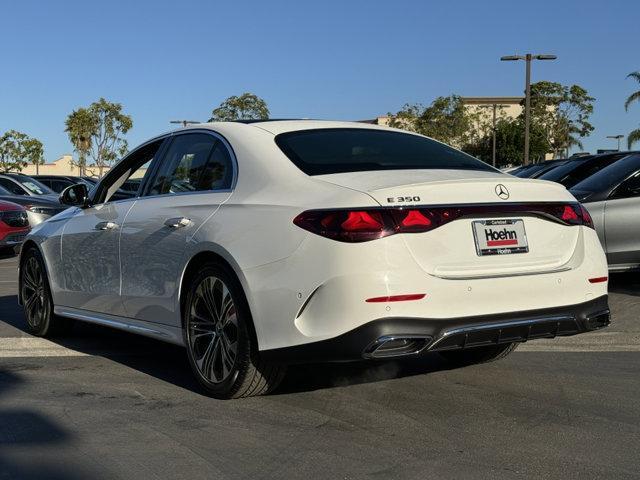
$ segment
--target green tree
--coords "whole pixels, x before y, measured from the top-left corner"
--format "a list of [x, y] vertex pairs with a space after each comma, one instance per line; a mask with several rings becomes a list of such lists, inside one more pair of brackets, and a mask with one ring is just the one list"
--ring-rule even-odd
[[533, 128], [540, 128], [545, 135], [550, 150], [556, 158], [573, 146], [583, 147], [580, 139], [590, 134], [594, 128], [589, 122], [589, 118], [593, 111], [594, 98], [588, 95], [587, 91], [578, 85], [566, 86], [555, 82], [541, 81], [531, 85], [531, 124]]
[[427, 108], [420, 104], [407, 104], [396, 114], [389, 114], [389, 125], [393, 127], [407, 130], [422, 134], [442, 142], [459, 148], [471, 142], [477, 134], [476, 124], [480, 121], [481, 115], [479, 111], [473, 111], [466, 109], [460, 96], [452, 95], [448, 97], [438, 97]]
[[268, 119], [270, 113], [266, 102], [261, 98], [251, 93], [246, 92], [239, 96], [232, 96], [228, 98], [212, 111], [212, 116], [209, 121], [225, 121], [255, 119]]
[[[634, 130], [629, 133], [627, 137], [628, 149], [631, 149], [635, 142], [640, 142], [640, 128]], [[637, 90], [628, 97], [625, 102], [625, 110], [628, 111], [629, 106], [635, 102], [640, 102], [640, 90]], [[640, 84], [640, 71], [636, 71], [629, 74], [626, 78], [631, 78], [635, 80]]]
[[0, 171], [19, 171], [30, 163], [36, 165], [36, 171], [38, 171], [40, 165], [44, 164], [43, 151], [43, 146], [40, 141], [21, 132], [15, 130], [11, 130], [4, 133], [0, 138]]
[[69, 139], [78, 155], [78, 161], [72, 160], [72, 165], [78, 167], [79, 171], [79, 175], [84, 176], [86, 173], [87, 159], [90, 153], [91, 147], [91, 140], [93, 133], [97, 130], [96, 117], [86, 108], [81, 107], [70, 114], [65, 123], [65, 132], [67, 132]]
[[[521, 164], [524, 159], [524, 123], [521, 117], [514, 119], [505, 116], [496, 122], [496, 166], [501, 167], [509, 165]], [[490, 131], [476, 141], [468, 143], [463, 147], [464, 151], [486, 162], [491, 164], [493, 139], [492, 132]], [[530, 157], [533, 162], [542, 161], [549, 150], [544, 131], [534, 126], [530, 131]]]
[[127, 152], [128, 144], [124, 136], [133, 126], [132, 118], [122, 112], [122, 105], [118, 103], [112, 103], [101, 97], [97, 102], [92, 103], [89, 107], [76, 109], [67, 117], [65, 130], [79, 155], [78, 164], [83, 171], [87, 158], [91, 158], [94, 166], [98, 168], [101, 177], [104, 169]]

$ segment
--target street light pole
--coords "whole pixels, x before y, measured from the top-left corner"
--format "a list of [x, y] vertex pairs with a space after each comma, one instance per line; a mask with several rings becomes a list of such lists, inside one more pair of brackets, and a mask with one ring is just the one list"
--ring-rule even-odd
[[494, 168], [496, 165], [496, 114], [497, 104], [494, 103], [493, 106], [492, 133], [493, 131], [492, 146], [492, 164]]
[[620, 151], [620, 142], [623, 137], [624, 139], [624, 135], [620, 134], [616, 135], [610, 135], [605, 138], [614, 139], [618, 140], [617, 141], [617, 151]]
[[524, 150], [524, 164], [527, 165], [529, 164], [529, 150], [530, 141], [529, 137], [530, 133], [530, 90], [531, 68], [531, 63], [532, 55], [527, 53], [525, 57], [526, 67], [525, 96], [525, 127]]
[[525, 128], [524, 151], [524, 163], [525, 165], [529, 164], [530, 125], [530, 103], [531, 63], [532, 60], [554, 60], [558, 57], [554, 55], [535, 55], [529, 53], [523, 56], [519, 55], [504, 56], [500, 58], [501, 61], [509, 61], [524, 60], [526, 64], [525, 93]]

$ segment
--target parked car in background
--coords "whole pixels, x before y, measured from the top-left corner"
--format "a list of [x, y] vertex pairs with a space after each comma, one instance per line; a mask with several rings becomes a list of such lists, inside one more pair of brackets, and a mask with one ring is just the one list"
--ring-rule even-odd
[[524, 166], [520, 169], [511, 173], [511, 174], [520, 178], [537, 178], [544, 174], [561, 165], [565, 164], [569, 160], [565, 159], [556, 159], [554, 160], [550, 160]]
[[29, 176], [17, 173], [0, 173], [0, 187], [2, 187], [13, 195], [19, 195], [37, 197], [49, 197], [50, 199], [57, 200], [58, 196], [54, 191], [33, 178]]
[[566, 163], [539, 176], [537, 179], [553, 181], [561, 184], [569, 189], [602, 169], [627, 156], [630, 152], [616, 152], [607, 154], [584, 156], [578, 157], [574, 159], [570, 159]]
[[[267, 393], [281, 381], [288, 363], [385, 359], [436, 352], [457, 365], [502, 359], [524, 341], [581, 333], [605, 327], [609, 322], [606, 259], [588, 213], [562, 185], [512, 177], [460, 151], [423, 136], [358, 122], [292, 121], [226, 122], [199, 125], [156, 137], [132, 151], [106, 174], [90, 194], [82, 183], [64, 191], [61, 201], [74, 207], [34, 229], [25, 242], [20, 261], [19, 296], [30, 333], [43, 337], [61, 330], [73, 319], [105, 325], [183, 345], [197, 381], [212, 395], [224, 399]], [[126, 180], [144, 175], [136, 199], [112, 202], [112, 195]]]
[[[43, 175], [37, 175], [32, 177], [53, 190], [55, 192], [59, 194], [66, 188], [72, 185], [82, 183], [84, 183], [90, 191], [97, 183], [99, 180], [91, 177], [69, 176]], [[128, 184], [129, 190], [125, 189], [127, 182], [120, 188], [117, 191], [114, 195], [114, 200], [119, 200], [133, 197], [136, 193], [139, 185], [139, 181], [135, 184], [135, 188]]]
[[583, 202], [593, 219], [600, 239], [606, 253], [609, 269], [614, 271], [640, 268], [640, 153], [633, 153], [625, 156], [621, 159], [574, 186], [570, 191], [579, 201]]
[[21, 205], [26, 209], [31, 228], [46, 220], [52, 216], [64, 211], [67, 207], [59, 203], [59, 201], [53, 199], [48, 196], [38, 196], [16, 195], [12, 194], [2, 187], [0, 187], [0, 201], [6, 201]]
[[96, 182], [90, 182], [85, 177], [75, 176], [40, 175], [32, 175], [31, 177], [35, 179], [56, 193], [60, 193], [69, 186], [80, 183], [85, 183], [90, 190], [94, 186]]
[[519, 165], [517, 166], [513, 166], [505, 168], [500, 169], [501, 172], [506, 173], [513, 175], [517, 172], [525, 168], [525, 166], [523, 165]]
[[17, 204], [0, 200], [0, 251], [20, 246], [30, 229], [27, 213], [25, 208]]

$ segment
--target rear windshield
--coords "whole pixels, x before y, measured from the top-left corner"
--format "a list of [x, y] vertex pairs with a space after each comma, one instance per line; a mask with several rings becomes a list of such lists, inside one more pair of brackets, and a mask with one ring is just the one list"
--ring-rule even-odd
[[14, 178], [24, 187], [32, 193], [39, 195], [51, 194], [55, 194], [55, 192], [43, 184], [31, 177], [23, 175], [16, 175]]
[[591, 157], [585, 160], [581, 159], [571, 161], [540, 176], [539, 179], [548, 180], [558, 182], [568, 188], [570, 188], [604, 168], [610, 165], [627, 154], [598, 157]]
[[633, 173], [640, 169], [640, 155], [632, 155], [612, 164], [601, 170], [583, 181], [576, 184], [572, 190], [590, 194], [604, 191], [616, 186]]
[[449, 169], [497, 171], [490, 166], [471, 156], [433, 140], [420, 136], [398, 132], [369, 129], [347, 128], [349, 129], [316, 129], [290, 132], [278, 135], [275, 140], [280, 148], [296, 166], [309, 175], [318, 175], [351, 172], [379, 170], [420, 169]]

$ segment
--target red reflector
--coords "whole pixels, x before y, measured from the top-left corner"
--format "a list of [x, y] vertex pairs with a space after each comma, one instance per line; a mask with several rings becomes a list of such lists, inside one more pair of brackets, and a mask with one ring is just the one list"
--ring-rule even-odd
[[402, 227], [423, 226], [427, 227], [430, 226], [432, 222], [418, 210], [410, 210], [402, 221]]
[[561, 218], [563, 220], [569, 222], [578, 220], [578, 215], [574, 209], [571, 205], [565, 205], [564, 208]]
[[427, 294], [406, 294], [404, 295], [397, 295], [391, 296], [375, 297], [364, 300], [369, 303], [395, 302], [398, 301], [410, 301], [423, 299]]
[[599, 277], [591, 278], [589, 280], [590, 283], [599, 283], [606, 282], [608, 279], [607, 275], [603, 277]]
[[352, 211], [348, 213], [348, 217], [341, 225], [342, 228], [347, 231], [372, 230], [383, 230], [383, 224], [379, 214], [372, 212], [371, 213], [364, 211]]

